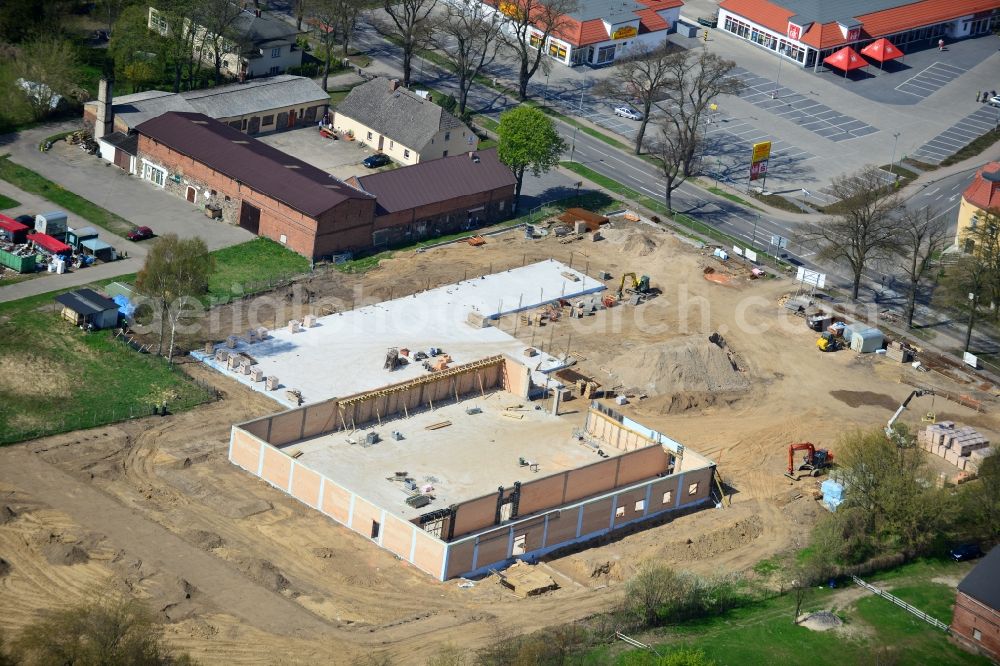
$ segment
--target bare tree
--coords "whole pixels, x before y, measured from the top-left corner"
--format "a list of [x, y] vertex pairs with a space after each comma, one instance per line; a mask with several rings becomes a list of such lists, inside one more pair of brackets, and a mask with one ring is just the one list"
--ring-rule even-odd
[[665, 96], [667, 85], [670, 80], [671, 64], [677, 57], [676, 48], [670, 42], [664, 42], [661, 46], [654, 47], [638, 44], [629, 51], [628, 56], [615, 62], [613, 75], [603, 80], [595, 86], [595, 92], [600, 96], [625, 103], [637, 105], [642, 114], [634, 148], [634, 154], [640, 154], [644, 146], [644, 136], [654, 103]]
[[307, 11], [308, 0], [293, 0], [292, 2], [296, 24], [296, 29], [301, 32], [302, 30], [302, 24]]
[[503, 25], [502, 20], [497, 13], [487, 9], [483, 3], [473, 2], [466, 6], [447, 5], [445, 17], [437, 29], [436, 45], [449, 57], [451, 68], [457, 77], [459, 87], [458, 116], [465, 115], [469, 92], [477, 75], [496, 58], [500, 42], [499, 36]]
[[499, 10], [507, 16], [509, 30], [504, 35], [506, 43], [513, 49], [519, 61], [518, 86], [518, 98], [522, 101], [527, 99], [527, 88], [530, 80], [539, 69], [550, 36], [559, 34], [572, 22], [568, 15], [578, 7], [578, 0], [503, 0], [499, 2]]
[[[203, 0], [195, 5], [197, 9], [194, 21], [202, 31], [200, 35], [200, 57], [204, 56], [206, 45], [210, 50], [213, 63], [216, 85], [222, 82], [222, 57], [230, 43], [238, 41], [233, 34], [233, 26], [243, 10], [239, 4], [230, 0]], [[243, 54], [238, 53], [238, 58]], [[236, 50], [240, 50], [237, 45]]]
[[1000, 210], [993, 209], [977, 216], [975, 225], [965, 230], [959, 240], [964, 252], [960, 259], [945, 270], [942, 288], [935, 296], [947, 304], [968, 310], [968, 319], [964, 349], [969, 352], [973, 330], [983, 301], [995, 305], [1000, 297]]
[[916, 295], [922, 280], [929, 275], [938, 255], [946, 247], [950, 237], [949, 226], [942, 215], [932, 208], [908, 209], [899, 217], [899, 244], [897, 252], [908, 280], [908, 288], [905, 315], [907, 327], [912, 329]]
[[343, 57], [347, 57], [350, 41], [357, 27], [357, 23], [362, 7], [361, 0], [310, 0], [310, 7], [311, 21], [319, 32], [323, 55], [324, 65], [322, 85], [325, 91], [327, 86], [333, 55], [334, 47], [339, 44], [341, 48]]
[[698, 158], [702, 123], [706, 113], [715, 99], [724, 94], [737, 94], [744, 85], [731, 74], [736, 64], [704, 49], [678, 51], [664, 56], [662, 65], [666, 70], [663, 86], [665, 111], [677, 129], [676, 135], [682, 140], [681, 149], [683, 153], [683, 176], [692, 176], [695, 172], [695, 164]]
[[416, 51], [430, 43], [434, 30], [431, 14], [438, 0], [388, 0], [383, 0], [382, 8], [389, 21], [373, 20], [373, 24], [380, 33], [394, 38], [400, 41], [402, 50], [403, 86], [409, 88], [412, 72], [412, 61]]
[[687, 156], [691, 150], [698, 147], [700, 140], [698, 134], [686, 135], [686, 127], [667, 116], [659, 125], [660, 133], [650, 151], [655, 157], [659, 164], [660, 173], [664, 179], [664, 191], [665, 203], [669, 212], [673, 215], [672, 194], [686, 180], [685, 167]]
[[900, 200], [892, 187], [887, 184], [880, 170], [873, 166], [867, 166], [857, 173], [841, 176], [832, 181], [829, 191], [838, 200], [836, 216], [808, 225], [799, 238], [806, 244], [815, 246], [820, 259], [843, 262], [849, 266], [852, 274], [852, 298], [857, 299], [864, 270], [873, 260], [887, 257], [898, 251], [900, 223], [896, 213], [901, 205]]

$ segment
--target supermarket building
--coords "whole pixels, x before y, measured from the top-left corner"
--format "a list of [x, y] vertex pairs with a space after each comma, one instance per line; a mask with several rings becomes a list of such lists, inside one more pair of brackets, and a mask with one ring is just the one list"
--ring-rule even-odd
[[880, 38], [886, 38], [905, 53], [913, 49], [936, 45], [939, 38], [947, 41], [989, 34], [1000, 27], [1000, 0], [851, 0], [832, 2], [825, 0], [721, 0], [717, 27], [799, 65], [817, 70], [823, 59], [847, 45], [857, 50]]

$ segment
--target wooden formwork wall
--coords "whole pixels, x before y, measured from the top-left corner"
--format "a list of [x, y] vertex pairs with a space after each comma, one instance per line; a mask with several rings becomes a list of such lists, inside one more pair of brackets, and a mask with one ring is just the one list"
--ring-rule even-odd
[[588, 434], [617, 449], [629, 451], [647, 447], [657, 443], [631, 430], [611, 418], [595, 410], [591, 410], [588, 414], [585, 427]]
[[507, 373], [504, 356], [495, 356], [380, 389], [290, 410], [277, 415], [242, 424], [241, 428], [276, 446], [283, 446], [292, 442], [340, 430], [353, 430], [387, 419], [429, 407], [454, 401], [471, 394], [484, 394], [497, 388], [506, 388]]

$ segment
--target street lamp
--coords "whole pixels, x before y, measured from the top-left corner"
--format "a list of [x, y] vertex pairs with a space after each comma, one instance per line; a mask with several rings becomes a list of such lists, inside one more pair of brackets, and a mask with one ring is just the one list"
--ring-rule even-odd
[[547, 93], [550, 73], [547, 71], [545, 78], [545, 83], [543, 91], [543, 106], [548, 107], [547, 98]]
[[890, 167], [889, 171], [891, 176], [895, 177], [894, 170], [893, 172], [894, 166], [895, 154], [897, 146], [898, 138], [900, 136], [900, 132], [894, 132], [893, 134], [894, 140], [891, 159], [890, 162]]
[[786, 46], [780, 46], [778, 50], [779, 59], [777, 72], [775, 89], [772, 91], [771, 96], [772, 100], [777, 98], [777, 92], [780, 87], [780, 78], [781, 68], [786, 50]]
[[[571, 148], [570, 162], [574, 162], [575, 147], [575, 143], [579, 127], [576, 125], [574, 125], [574, 130]], [[581, 91], [578, 116], [582, 117], [583, 104], [584, 96], [584, 91], [582, 88]]]

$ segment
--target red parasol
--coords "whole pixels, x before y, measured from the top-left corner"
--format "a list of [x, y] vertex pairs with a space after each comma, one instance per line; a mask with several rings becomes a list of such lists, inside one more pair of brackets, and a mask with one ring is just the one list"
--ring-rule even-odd
[[830, 66], [843, 70], [846, 78], [847, 72], [868, 66], [868, 64], [858, 53], [848, 46], [841, 49], [824, 59], [824, 63]]
[[861, 54], [879, 62], [881, 68], [886, 61], [892, 60], [904, 56], [903, 52], [888, 40], [884, 38], [881, 38], [870, 44], [861, 50]]

